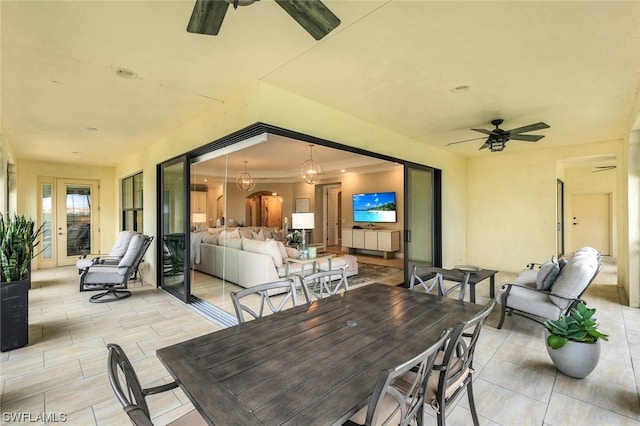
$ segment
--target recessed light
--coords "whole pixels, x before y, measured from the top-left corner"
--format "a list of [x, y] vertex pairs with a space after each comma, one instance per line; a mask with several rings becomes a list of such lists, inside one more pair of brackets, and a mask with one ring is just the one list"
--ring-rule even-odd
[[459, 85], [461, 86], [454, 87], [452, 90], [452, 92], [457, 93], [465, 92], [470, 90], [470, 86], [466, 85]]
[[123, 68], [119, 68], [116, 70], [116, 74], [121, 77], [124, 78], [130, 79], [134, 79], [138, 78], [138, 74], [133, 71], [128, 69]]
[[341, 171], [340, 169], [341, 173], [345, 173], [346, 171], [346, 169], [341, 169]]

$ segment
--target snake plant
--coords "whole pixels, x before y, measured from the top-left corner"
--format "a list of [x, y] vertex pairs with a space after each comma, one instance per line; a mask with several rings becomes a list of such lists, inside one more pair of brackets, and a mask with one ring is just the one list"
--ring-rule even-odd
[[5, 282], [18, 281], [24, 279], [28, 268], [29, 263], [35, 255], [34, 249], [39, 243], [38, 238], [42, 231], [44, 226], [36, 227], [34, 221], [22, 215], [14, 214], [12, 218], [9, 214], [0, 214], [0, 282]]
[[608, 335], [602, 333], [597, 330], [598, 324], [593, 316], [596, 310], [595, 308], [587, 308], [585, 304], [581, 302], [574, 308], [573, 308], [568, 316], [563, 315], [557, 320], [547, 320], [544, 324], [550, 333], [547, 339], [547, 344], [553, 349], [558, 349], [564, 346], [569, 341], [588, 343], [594, 343], [599, 339], [606, 341], [608, 340]]

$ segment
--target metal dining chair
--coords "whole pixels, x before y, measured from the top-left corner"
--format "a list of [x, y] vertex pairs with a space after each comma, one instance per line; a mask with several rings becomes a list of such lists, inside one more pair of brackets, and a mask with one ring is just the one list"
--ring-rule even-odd
[[[231, 296], [239, 324], [246, 322], [244, 314], [245, 312], [255, 319], [262, 317], [266, 312], [265, 307], [272, 313], [279, 312], [288, 307], [294, 307], [299, 305], [297, 291], [296, 278], [293, 277], [285, 280], [261, 284], [238, 291], [231, 292]], [[302, 285], [302, 293], [306, 304], [310, 304], [309, 295], [304, 285]], [[254, 298], [257, 295], [259, 299]]]
[[336, 294], [341, 291], [345, 292], [349, 290], [345, 269], [341, 267], [341, 269], [322, 271], [305, 276], [300, 278], [309, 295], [314, 297], [316, 299], [321, 299]]
[[[153, 426], [148, 405], [146, 401], [147, 396], [169, 391], [178, 387], [176, 382], [167, 383], [163, 385], [147, 388], [143, 388], [135, 372], [131, 363], [125, 353], [119, 345], [111, 343], [106, 345], [109, 351], [108, 356], [107, 372], [111, 386], [118, 400], [122, 405], [124, 410], [133, 424], [137, 426]], [[195, 409], [176, 420], [169, 424], [174, 425], [194, 426], [207, 424], [200, 414]]]
[[472, 384], [474, 371], [473, 366], [473, 357], [482, 326], [493, 309], [496, 303], [492, 300], [476, 315], [468, 321], [458, 324], [452, 331], [445, 350], [437, 356], [434, 367], [434, 371], [439, 373], [432, 376], [427, 384], [425, 396], [425, 403], [436, 411], [438, 426], [445, 426], [446, 412], [450, 404], [466, 389], [469, 402], [469, 406], [474, 425], [479, 425], [477, 413], [474, 400]]
[[[368, 405], [364, 407], [348, 420], [347, 425], [404, 425], [423, 424], [425, 388], [433, 368], [436, 357], [443, 347], [449, 335], [449, 331], [444, 330], [437, 342], [430, 346], [427, 350], [395, 367], [382, 370], [377, 381]], [[413, 373], [408, 380], [404, 380], [405, 375], [410, 371]], [[402, 385], [398, 386], [400, 380]]]
[[[464, 300], [466, 290], [470, 276], [470, 272], [459, 271], [460, 279], [456, 284], [447, 289], [444, 284], [445, 279], [443, 273], [438, 271], [439, 267], [432, 270], [434, 268], [420, 265], [414, 265], [410, 279], [410, 290], [415, 291], [416, 287], [422, 287], [426, 293], [430, 293], [434, 288], [438, 288], [438, 294], [446, 297], [447, 296], [456, 290], [459, 289], [457, 300]], [[425, 278], [430, 276], [434, 276], [430, 278]]]

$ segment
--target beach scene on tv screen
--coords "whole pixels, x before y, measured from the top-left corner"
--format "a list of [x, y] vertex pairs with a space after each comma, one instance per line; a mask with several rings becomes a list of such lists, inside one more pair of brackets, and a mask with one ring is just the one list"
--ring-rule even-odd
[[353, 204], [354, 222], [396, 222], [396, 209], [395, 192], [383, 192], [379, 193], [366, 193], [353, 195]]

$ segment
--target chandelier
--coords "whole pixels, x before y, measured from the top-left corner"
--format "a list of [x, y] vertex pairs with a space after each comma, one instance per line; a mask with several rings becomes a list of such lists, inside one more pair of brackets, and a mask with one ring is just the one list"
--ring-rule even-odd
[[308, 145], [310, 146], [311, 154], [310, 158], [304, 162], [301, 168], [299, 178], [303, 180], [307, 183], [311, 185], [316, 184], [322, 179], [324, 172], [323, 168], [317, 161], [313, 160], [313, 145]]
[[243, 191], [248, 192], [254, 189], [256, 185], [251, 175], [247, 171], [247, 165], [248, 161], [244, 161], [245, 165], [245, 169], [243, 173], [240, 174], [236, 180], [236, 185], [239, 190]]

